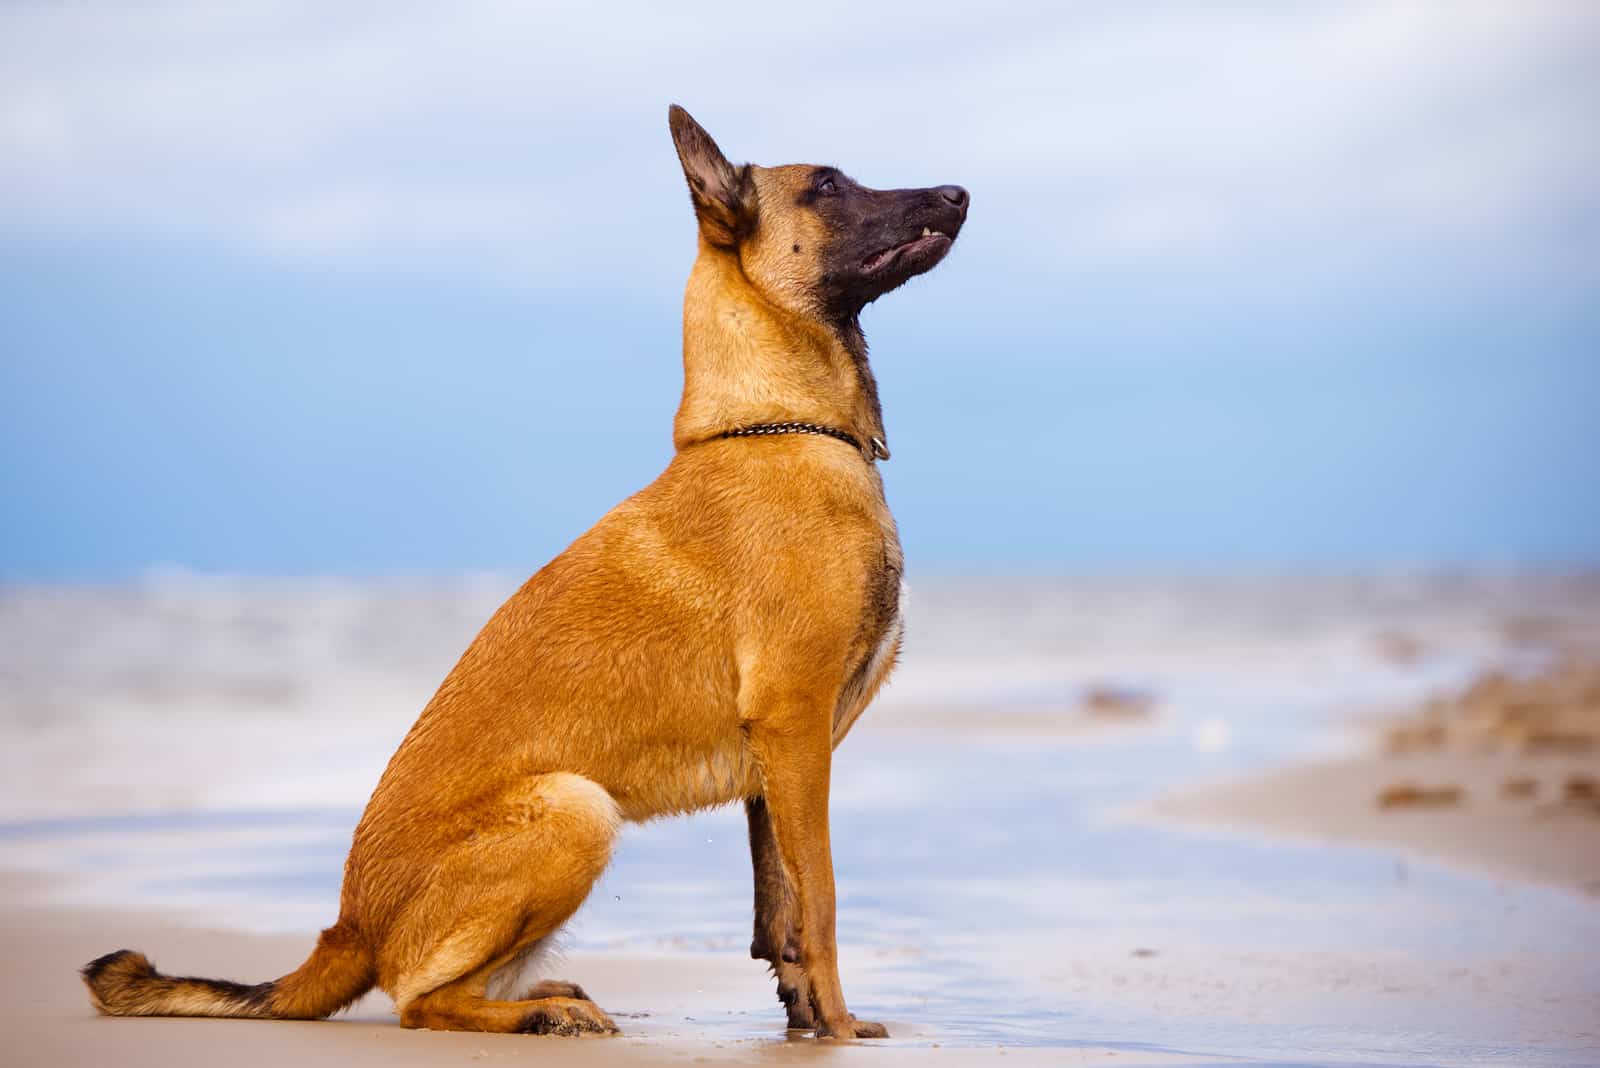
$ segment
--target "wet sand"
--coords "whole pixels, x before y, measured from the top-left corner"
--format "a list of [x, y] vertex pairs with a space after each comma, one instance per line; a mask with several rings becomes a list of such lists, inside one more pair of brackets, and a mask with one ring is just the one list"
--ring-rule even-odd
[[[387, 997], [372, 993], [336, 1019], [316, 1022], [185, 1019], [110, 1019], [94, 1014], [74, 970], [93, 957], [123, 943], [142, 947], [156, 963], [184, 973], [257, 978], [285, 973], [301, 963], [312, 937], [260, 936], [200, 929], [155, 914], [111, 911], [5, 909], [0, 914], [0, 1012], [6, 1047], [0, 1063], [31, 1066], [116, 1064], [125, 1068], [169, 1068], [174, 1064], [228, 1063], [232, 1068], [384, 1065], [393, 1068], [450, 1064], [542, 1063], [583, 1066], [678, 1063], [860, 1064], [1093, 1064], [1143, 1066], [1235, 1063], [1232, 1059], [1093, 1046], [1045, 1050], [996, 1046], [948, 1048], [904, 1021], [887, 1021], [895, 1037], [883, 1042], [821, 1042], [784, 1032], [777, 1004], [750, 1007], [755, 963], [727, 957], [585, 953], [558, 972], [596, 993], [624, 1031], [622, 1036], [573, 1038], [413, 1031], [399, 1028]], [[716, 1026], [737, 1019], [739, 1033], [719, 1033]], [[752, 1026], [747, 1017], [758, 1012], [770, 1018], [766, 1026]]]

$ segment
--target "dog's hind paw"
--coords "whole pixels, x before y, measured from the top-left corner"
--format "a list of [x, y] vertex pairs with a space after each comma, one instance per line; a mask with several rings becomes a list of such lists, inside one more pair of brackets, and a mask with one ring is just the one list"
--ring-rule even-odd
[[518, 1032], [545, 1035], [620, 1034], [620, 1028], [592, 1001], [561, 997], [547, 997], [533, 1002], [530, 1010], [523, 1018], [517, 1028]]
[[518, 1000], [536, 1000], [554, 997], [567, 998], [585, 1001], [593, 1001], [580, 985], [571, 982], [558, 980], [542, 980], [532, 985]]

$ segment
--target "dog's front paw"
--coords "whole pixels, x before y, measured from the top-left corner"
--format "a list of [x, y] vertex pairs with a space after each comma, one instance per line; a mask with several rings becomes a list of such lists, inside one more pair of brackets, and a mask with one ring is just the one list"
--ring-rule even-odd
[[813, 1030], [816, 1026], [816, 1019], [810, 995], [809, 985], [800, 971], [796, 968], [791, 975], [780, 974], [777, 992], [780, 1002], [784, 1004], [787, 1015], [787, 1027], [792, 1030]]
[[817, 1024], [816, 1033], [817, 1038], [832, 1038], [836, 1037], [864, 1039], [886, 1038], [890, 1036], [884, 1025], [875, 1022], [859, 1020], [852, 1014], [846, 1023], [838, 1029], [828, 1026], [825, 1022]]

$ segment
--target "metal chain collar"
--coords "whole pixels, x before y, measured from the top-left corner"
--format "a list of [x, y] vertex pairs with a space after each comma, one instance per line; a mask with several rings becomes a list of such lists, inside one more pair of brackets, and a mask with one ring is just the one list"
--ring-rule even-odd
[[[826, 436], [848, 443], [859, 451], [864, 451], [858, 439], [848, 432], [837, 428], [811, 423], [790, 421], [747, 425], [723, 432], [717, 437], [744, 437], [799, 433]], [[873, 437], [871, 441], [873, 459], [887, 460], [890, 454], [881, 439]]]

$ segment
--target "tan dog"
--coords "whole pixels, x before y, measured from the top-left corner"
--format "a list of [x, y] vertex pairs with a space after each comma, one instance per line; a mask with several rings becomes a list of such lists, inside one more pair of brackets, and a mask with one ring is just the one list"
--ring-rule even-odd
[[580, 906], [608, 862], [620, 822], [746, 802], [756, 887], [754, 955], [771, 963], [791, 1024], [825, 1036], [883, 1037], [885, 1029], [849, 1014], [838, 977], [828, 808], [831, 755], [891, 669], [899, 650], [901, 550], [874, 460], [888, 457], [877, 396], [857, 318], [863, 305], [942, 260], [965, 219], [968, 195], [957, 187], [892, 191], [867, 190], [829, 166], [733, 167], [689, 114], [674, 106], [669, 121], [699, 223], [699, 249], [684, 299], [684, 393], [674, 426], [675, 457], [656, 482], [618, 506], [530, 580], [494, 614], [433, 697], [387, 767], [353, 837], [336, 924], [324, 931], [307, 963], [282, 979], [257, 985], [160, 976], [144, 956], [126, 949], [95, 960], [82, 972], [96, 1007], [106, 1014], [319, 1019], [344, 1007], [376, 984], [395, 998], [402, 1026], [504, 1032], [615, 1032], [613, 1021], [574, 984], [545, 981], [505, 1001], [488, 996], [495, 977], [510, 978]]

